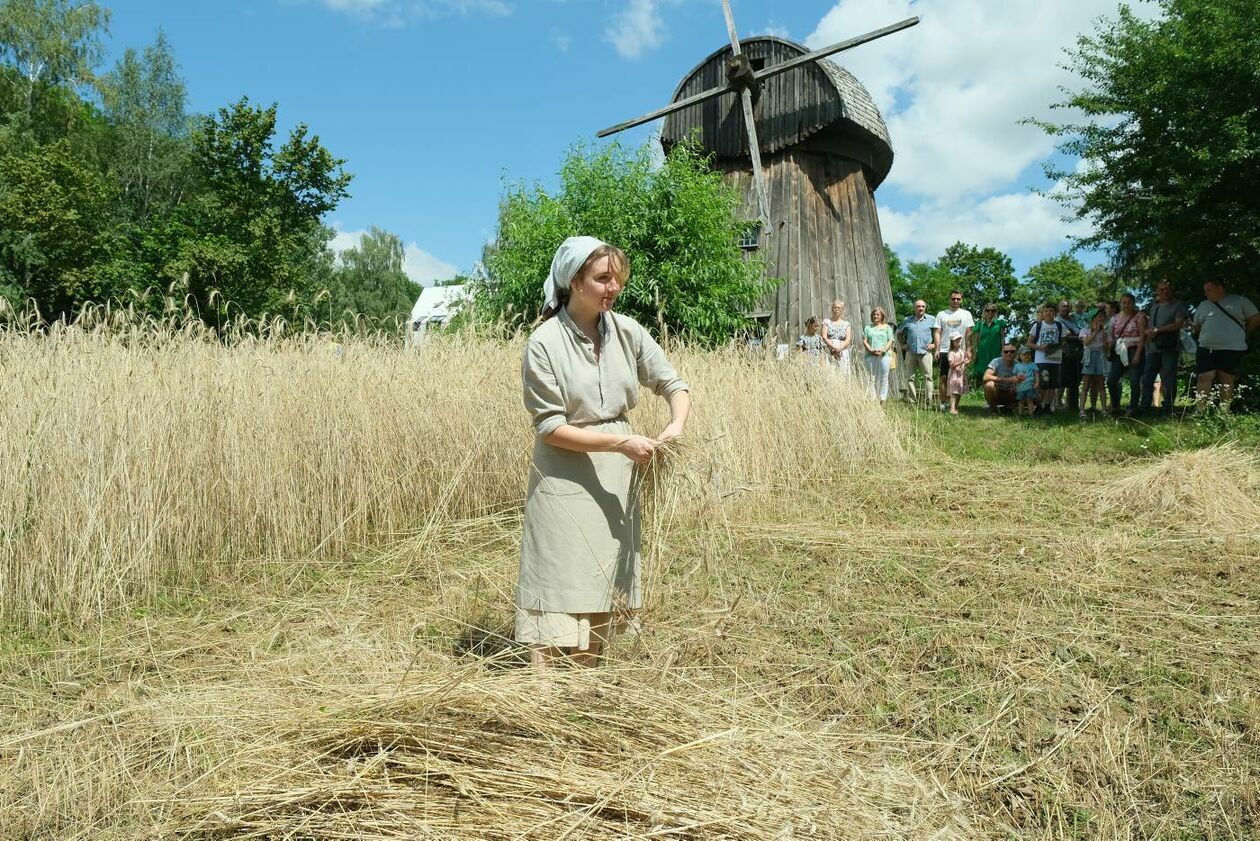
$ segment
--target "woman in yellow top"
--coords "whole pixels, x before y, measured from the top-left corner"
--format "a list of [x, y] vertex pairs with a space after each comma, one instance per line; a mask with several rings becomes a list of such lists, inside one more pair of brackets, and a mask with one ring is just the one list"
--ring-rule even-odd
[[[631, 318], [612, 311], [630, 273], [623, 251], [590, 237], [570, 237], [557, 249], [545, 289], [545, 320], [530, 337], [523, 356], [524, 403], [533, 420], [536, 436], [526, 502], [516, 602], [516, 640], [533, 646], [532, 661], [538, 666], [565, 652], [582, 665], [595, 665], [603, 645], [641, 603], [638, 501], [630, 491], [634, 464], [649, 464], [659, 445], [683, 433], [690, 406], [689, 387], [678, 375], [649, 333]], [[625, 414], [636, 405], [641, 384], [668, 401], [672, 420], [655, 438], [636, 434], [631, 429]]]

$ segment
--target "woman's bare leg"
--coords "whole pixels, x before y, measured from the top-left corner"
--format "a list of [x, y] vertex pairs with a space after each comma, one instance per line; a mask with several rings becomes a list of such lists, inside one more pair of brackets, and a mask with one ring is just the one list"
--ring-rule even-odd
[[531, 648], [530, 657], [531, 666], [538, 668], [545, 668], [551, 666], [554, 661], [564, 655], [563, 650], [557, 647], [541, 645], [536, 645]]
[[608, 611], [603, 613], [593, 613], [585, 615], [590, 625], [588, 649], [584, 651], [573, 650], [571, 656], [572, 662], [576, 665], [586, 667], [594, 667], [598, 665], [603, 646], [608, 637], [611, 619], [611, 615]]

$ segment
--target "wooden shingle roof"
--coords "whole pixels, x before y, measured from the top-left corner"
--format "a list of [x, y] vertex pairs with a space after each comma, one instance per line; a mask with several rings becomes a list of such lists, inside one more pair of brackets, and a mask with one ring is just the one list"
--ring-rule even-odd
[[[893, 151], [886, 124], [868, 91], [849, 71], [826, 58], [763, 80], [755, 114], [761, 153], [768, 154], [814, 139], [814, 144], [833, 145], [837, 153], [856, 158], [871, 169], [872, 188], [882, 182], [891, 167]], [[747, 157], [749, 153], [738, 94], [730, 93], [666, 116], [661, 139], [666, 148], [696, 134], [705, 149], [723, 158]], [[673, 96], [672, 102], [726, 84], [725, 62], [732, 49], [727, 45], [708, 56], [683, 78]], [[741, 48], [755, 67], [768, 67], [810, 52], [805, 46], [776, 36], [758, 36], [741, 41]]]

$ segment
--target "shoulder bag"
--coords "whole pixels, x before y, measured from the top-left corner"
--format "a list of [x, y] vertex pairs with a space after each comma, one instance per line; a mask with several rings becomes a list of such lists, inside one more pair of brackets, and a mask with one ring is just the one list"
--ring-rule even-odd
[[1128, 319], [1116, 334], [1114, 343], [1112, 356], [1119, 359], [1126, 368], [1129, 363], [1129, 349], [1123, 335], [1137, 316], [1137, 313]]
[[1207, 301], [1207, 303], [1211, 303], [1218, 310], [1225, 315], [1242, 330], [1245, 338], [1247, 332], [1245, 326], [1227, 310], [1215, 302], [1213, 301]]

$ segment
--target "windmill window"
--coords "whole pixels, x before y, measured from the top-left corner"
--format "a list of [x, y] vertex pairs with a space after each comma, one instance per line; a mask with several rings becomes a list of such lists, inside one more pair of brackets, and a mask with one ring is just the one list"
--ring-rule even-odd
[[750, 67], [756, 72], [765, 68], [766, 62], [766, 58], [750, 58]]
[[759, 248], [761, 232], [761, 224], [758, 222], [748, 224], [739, 237], [737, 243], [740, 248], [746, 251], [755, 250]]

